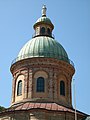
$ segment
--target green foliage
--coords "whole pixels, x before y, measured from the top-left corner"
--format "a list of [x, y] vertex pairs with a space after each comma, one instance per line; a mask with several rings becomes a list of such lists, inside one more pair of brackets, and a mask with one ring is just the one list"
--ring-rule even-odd
[[5, 110], [5, 108], [1, 106], [0, 107], [0, 112], [4, 110]]

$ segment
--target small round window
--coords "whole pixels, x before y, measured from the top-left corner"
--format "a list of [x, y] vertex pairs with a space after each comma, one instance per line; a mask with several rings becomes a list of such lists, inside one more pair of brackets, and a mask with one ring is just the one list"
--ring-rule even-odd
[[45, 34], [45, 28], [43, 26], [41, 29], [41, 34]]

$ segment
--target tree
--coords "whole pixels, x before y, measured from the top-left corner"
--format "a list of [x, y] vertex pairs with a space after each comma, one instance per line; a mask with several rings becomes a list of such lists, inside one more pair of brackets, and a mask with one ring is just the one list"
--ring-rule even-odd
[[5, 108], [1, 106], [0, 107], [0, 112], [4, 110], [5, 110]]

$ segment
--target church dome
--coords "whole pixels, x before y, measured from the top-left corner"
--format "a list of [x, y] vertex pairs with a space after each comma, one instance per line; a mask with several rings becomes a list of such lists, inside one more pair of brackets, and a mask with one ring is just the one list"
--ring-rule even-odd
[[54, 26], [51, 21], [46, 15], [46, 6], [43, 6], [42, 11], [42, 17], [39, 18], [34, 25], [35, 33], [35, 34], [32, 39], [27, 42], [22, 48], [19, 53], [17, 57], [12, 63], [12, 64], [18, 61], [30, 58], [37, 58], [35, 57], [40, 58], [40, 57], [47, 58], [53, 58], [55, 59], [64, 61], [68, 63], [72, 64], [68, 57], [68, 56], [65, 50], [61, 44], [56, 41], [52, 35], [52, 31], [54, 28]]
[[69, 63], [69, 59], [67, 54], [65, 50], [60, 43], [57, 42], [52, 36], [52, 31], [54, 28], [54, 26], [51, 21], [46, 15], [46, 6], [44, 5], [42, 9], [42, 17], [39, 18], [36, 22], [33, 27], [34, 27], [35, 31], [35, 36], [30, 40], [26, 43], [20, 51], [16, 60], [17, 61], [29, 58], [41, 57], [50, 58], [54, 58], [60, 60], [62, 60]]
[[59, 60], [63, 60], [64, 61], [69, 62], [68, 56], [65, 50], [60, 43], [59, 43], [54, 39], [50, 37], [42, 36], [37, 37], [33, 38], [26, 43], [20, 51], [17, 58], [17, 62], [19, 60], [30, 58], [37, 57], [44, 57], [51, 58], [55, 58]]

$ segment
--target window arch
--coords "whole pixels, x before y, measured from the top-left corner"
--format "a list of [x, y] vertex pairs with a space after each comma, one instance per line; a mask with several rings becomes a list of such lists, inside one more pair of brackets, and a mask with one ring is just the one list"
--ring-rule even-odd
[[17, 90], [17, 96], [23, 95], [22, 94], [22, 80], [20, 80], [18, 81]]
[[43, 36], [45, 33], [45, 27], [42, 27], [40, 31]]
[[65, 85], [64, 81], [60, 81], [60, 95], [66, 96], [65, 95]]
[[48, 35], [51, 35], [51, 32], [49, 28], [47, 29]]
[[37, 80], [37, 84], [36, 91], [39, 92], [44, 92], [44, 89], [45, 85], [44, 87], [45, 82], [43, 77], [38, 77]]

